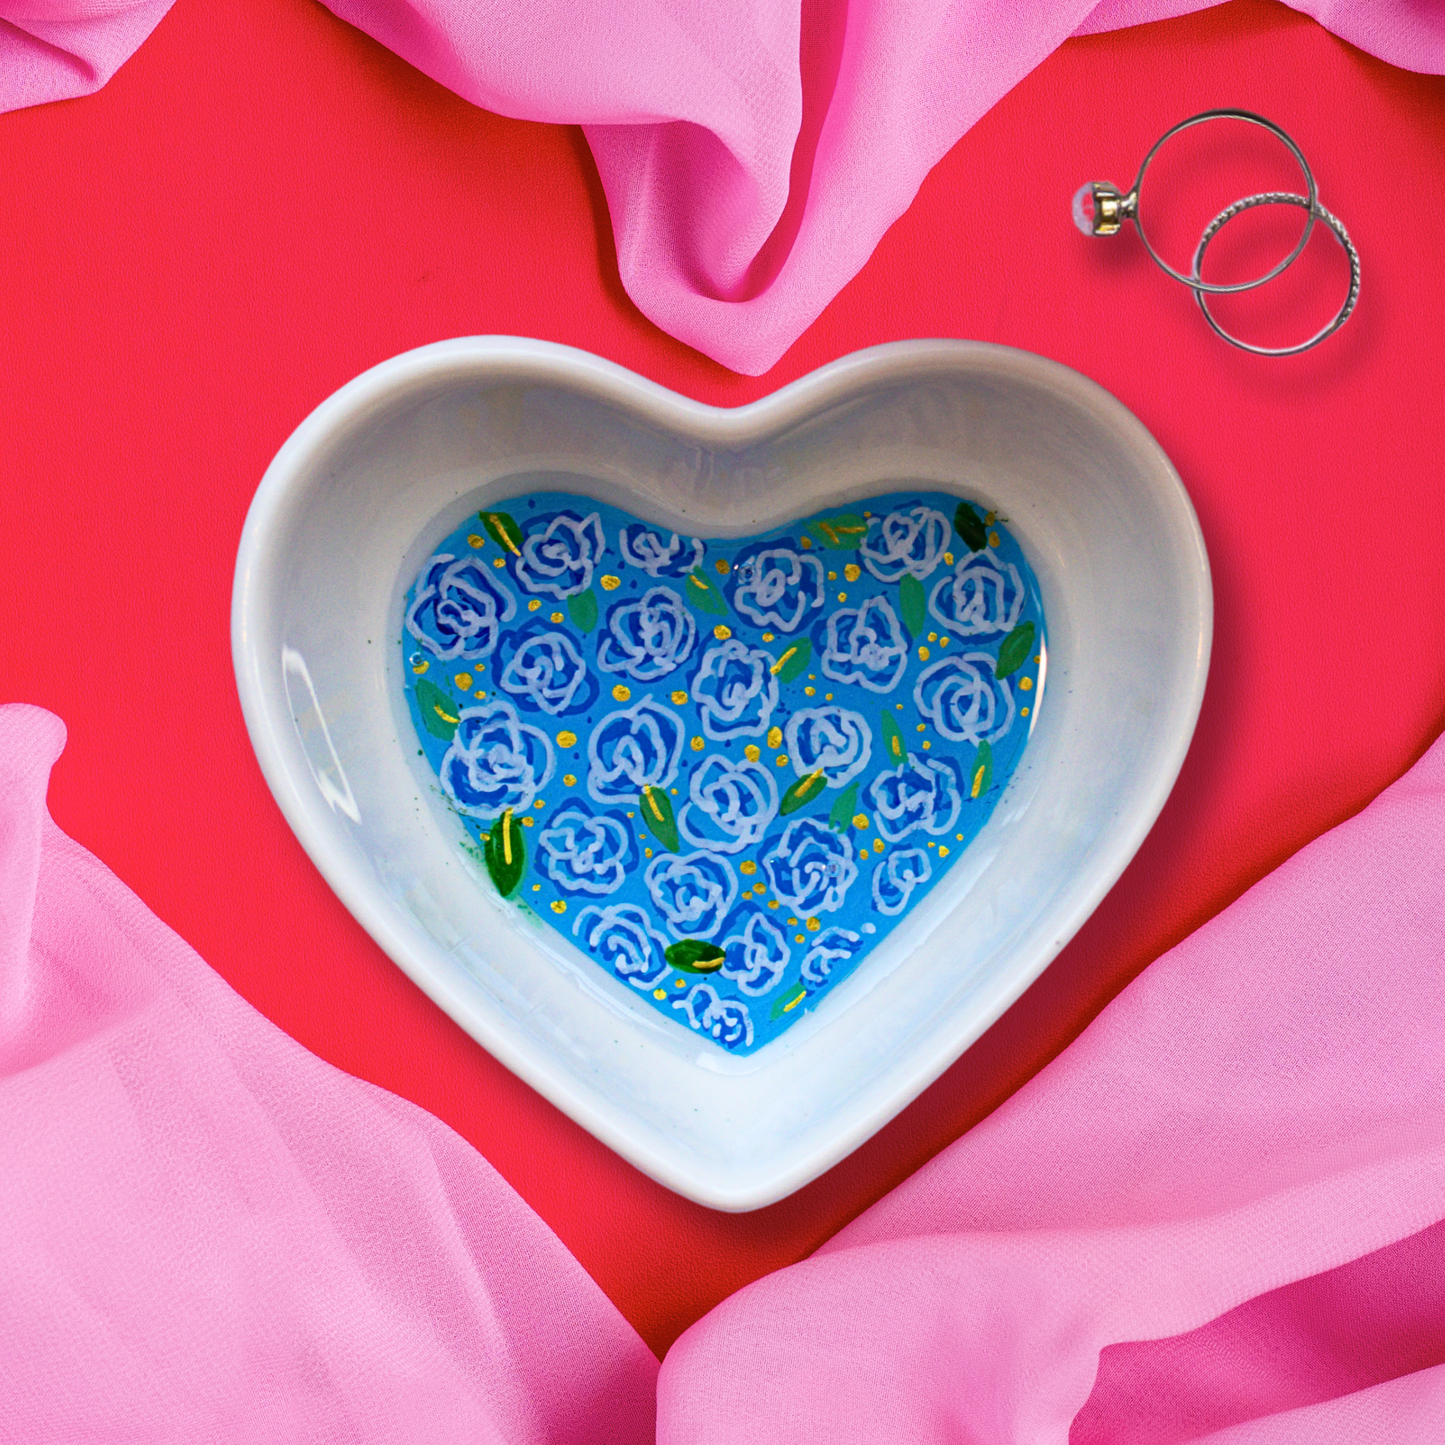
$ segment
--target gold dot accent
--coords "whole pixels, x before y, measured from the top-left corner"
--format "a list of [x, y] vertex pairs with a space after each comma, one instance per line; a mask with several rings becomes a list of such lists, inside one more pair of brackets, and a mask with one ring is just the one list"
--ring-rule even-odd
[[809, 917], [805, 923], [806, 929], [811, 932], [817, 932], [821, 927], [821, 921], [816, 917]]
[[715, 569], [720, 576], [725, 576], [729, 574], [730, 568], [730, 563], [725, 559], [719, 559], [715, 561]]
[[807, 685], [804, 689], [805, 695], [810, 697], [816, 695], [816, 688], [811, 685]]
[[674, 979], [674, 988], [682, 988], [686, 986], [686, 982], [683, 978]]
[[467, 538], [468, 545], [472, 548], [477, 549], [484, 546], [486, 538], [478, 534], [469, 534]]
[[621, 583], [620, 577], [612, 574], [606, 574], [600, 577], [600, 584], [605, 591], [613, 591], [620, 587]]
[[924, 645], [920, 645], [918, 649], [918, 657], [920, 661], [924, 661], [928, 660], [930, 653], [929, 648]]
[[925, 740], [922, 745], [924, 750], [931, 750], [931, 741]]
[[560, 915], [565, 913], [567, 909], [566, 901], [561, 900], [554, 900], [550, 906], [552, 911], [556, 914]]
[[767, 746], [771, 749], [775, 749], [781, 746], [783, 735], [780, 727], [774, 726], [769, 731], [766, 738]]
[[533, 808], [539, 810], [546, 808], [545, 800], [538, 798], [534, 801]]
[[533, 598], [528, 603], [528, 610], [534, 612], [540, 609], [541, 604], [539, 599]]
[[523, 826], [528, 827], [534, 826], [534, 819], [530, 816], [525, 816], [521, 819]]
[[651, 858], [653, 855], [653, 851], [650, 847], [646, 847], [644, 851], [646, 857]]
[[795, 935], [795, 941], [800, 944], [805, 942], [805, 935], [801, 933]]
[[1020, 716], [1029, 716], [1030, 712], [1030, 707], [1025, 706], [1020, 709]]
[[869, 849], [865, 846], [859, 848], [859, 856], [861, 860], [867, 860], [870, 856]]
[[828, 573], [828, 581], [834, 581], [838, 580], [838, 572], [831, 570]]
[[881, 838], [874, 838], [872, 845], [874, 854], [883, 853], [885, 844]]
[[705, 739], [701, 736], [694, 736], [691, 740], [691, 747], [693, 751], [700, 752], [705, 748]]
[[473, 680], [470, 674], [464, 672], [456, 675], [453, 680], [455, 686], [464, 691], [470, 690]]
[[919, 723], [917, 726], [917, 731], [922, 732], [926, 731], [926, 723]]
[[732, 630], [727, 624], [718, 624], [713, 629], [714, 637], [720, 641], [724, 641], [732, 637]]
[[844, 572], [845, 579], [849, 582], [855, 582], [859, 580], [861, 576], [861, 568], [855, 563], [850, 563], [845, 565]]
[[800, 546], [804, 549], [811, 549], [812, 545], [813, 545], [811, 539], [805, 535], [800, 540]]
[[624, 702], [629, 700], [631, 696], [631, 689], [624, 684], [617, 684], [612, 690], [612, 695], [615, 701]]
[[532, 891], [537, 892], [541, 890], [541, 883], [536, 884], [532, 885]]
[[954, 555], [951, 551], [947, 551], [943, 554], [946, 565], [952, 566], [955, 561]]
[[768, 901], [768, 907], [771, 909], [777, 909], [779, 906], [779, 901], [776, 899], [772, 899]]
[[558, 733], [556, 737], [557, 744], [564, 749], [569, 749], [575, 747], [578, 740], [576, 734], [569, 730], [563, 730]]
[[635, 811], [627, 811], [626, 816], [630, 819], [635, 817]]
[[487, 695], [485, 689], [477, 689], [473, 694], [476, 699], [484, 699]]
[[762, 635], [762, 641], [770, 643], [775, 641], [775, 634], [768, 632], [764, 632]]
[[414, 674], [419, 676], [425, 673], [429, 667], [429, 662], [424, 659], [422, 661], [413, 665], [413, 669]]
[[684, 705], [688, 700], [688, 695], [686, 691], [680, 690], [675, 690], [671, 695], [672, 702], [676, 705]]
[[939, 640], [939, 644], [942, 648], [948, 646], [951, 640], [949, 636], [945, 634]]
[[853, 817], [852, 822], [853, 826], [861, 831], [867, 829], [870, 825], [870, 821], [867, 815], [860, 812]]
[[787, 921], [789, 926], [797, 926], [799, 921], [798, 918], [790, 916]]
[[1025, 677], [1019, 680], [1019, 688], [1024, 691], [1028, 691], [1032, 689], [1033, 685], [1033, 680], [1029, 677]]
[[995, 512], [989, 510], [984, 519], [985, 525], [990, 526], [991, 527], [997, 519]]
[[1000, 545], [1000, 539], [999, 534], [995, 531], [990, 531], [988, 538], [990, 546], [996, 548]]
[[787, 766], [789, 762], [789, 757], [785, 754], [779, 754], [776, 759], [776, 765], [781, 768]]
[[745, 860], [739, 864], [739, 871], [745, 876], [752, 876], [756, 874], [757, 870], [757, 865], [755, 861], [751, 860]]
[[824, 695], [826, 701], [832, 701], [834, 696], [831, 692]]
[[569, 773], [563, 776], [563, 784], [568, 787], [576, 786], [577, 779], [576, 776]]
[[760, 759], [761, 751], [758, 745], [749, 743], [745, 746], [744, 753], [747, 760], [751, 762], [758, 762]]
[[666, 989], [659, 987], [653, 991], [653, 997], [656, 999], [663, 999], [667, 997]]
[[937, 636], [938, 636], [936, 632], [930, 632], [928, 635], [928, 641], [933, 642], [937, 641]]
[[550, 614], [550, 621], [554, 624], [561, 624], [564, 620], [564, 614], [558, 611]]
[[493, 565], [497, 568], [505, 568], [505, 557], [498, 557], [493, 559]]
[[964, 836], [961, 832], [955, 835], [958, 842], [964, 842]]
[[846, 591], [841, 591], [837, 594], [837, 598], [840, 603], [846, 602], [847, 598], [847, 594]]
[[950, 851], [946, 845], [940, 845], [938, 851], [940, 858], [948, 857]]

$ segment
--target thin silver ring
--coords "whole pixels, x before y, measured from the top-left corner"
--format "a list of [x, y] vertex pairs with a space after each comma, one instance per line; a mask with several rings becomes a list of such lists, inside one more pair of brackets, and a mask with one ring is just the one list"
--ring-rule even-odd
[[[1193, 279], [1186, 279], [1207, 322], [1220, 337], [1240, 349], [1260, 356], [1286, 356], [1300, 353], [1313, 347], [1340, 328], [1355, 308], [1360, 288], [1360, 263], [1357, 251], [1341, 222], [1318, 202], [1317, 197], [1285, 192], [1266, 192], [1242, 198], [1220, 212], [1209, 224], [1201, 236], [1193, 260]], [[1246, 342], [1228, 333], [1210, 312], [1205, 293], [1231, 289], [1207, 286], [1199, 278], [1207, 246], [1222, 227], [1245, 210], [1264, 204], [1290, 204], [1306, 208], [1312, 221], [1304, 233], [1307, 240], [1316, 217], [1330, 229], [1348, 257], [1351, 275], [1347, 297], [1336, 315], [1319, 331], [1304, 342], [1289, 347], [1269, 348]], [[1279, 274], [1283, 267], [1278, 267], [1270, 276]], [[1288, 260], [1294, 261], [1299, 249]]]
[[[1319, 209], [1316, 180], [1300, 148], [1282, 128], [1260, 115], [1239, 109], [1218, 109], [1200, 113], [1176, 124], [1157, 140], [1143, 159], [1132, 188], [1131, 218], [1149, 255], [1162, 270], [1199, 294], [1231, 294], [1249, 290], [1264, 284], [1279, 275], [1299, 257], [1308, 241], [1317, 217], [1323, 220], [1323, 212]], [[1142, 185], [1147, 168], [1163, 145], [1175, 135], [1196, 125], [1219, 119], [1233, 119], [1260, 126], [1281, 141], [1295, 158], [1305, 179], [1307, 191], [1307, 221], [1299, 241], [1291, 252], [1273, 268], [1260, 277], [1246, 282], [1226, 285], [1202, 282], [1196, 271], [1192, 277], [1175, 270], [1156, 252], [1143, 227], [1141, 217]], [[1215, 228], [1225, 223], [1216, 217]]]

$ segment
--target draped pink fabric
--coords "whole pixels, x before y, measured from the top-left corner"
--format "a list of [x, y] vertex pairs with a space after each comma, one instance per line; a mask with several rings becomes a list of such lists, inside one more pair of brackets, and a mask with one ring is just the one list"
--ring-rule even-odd
[[1062, 1056], [992, 1115], [807, 1260], [738, 1292], [681, 1338], [665, 1360], [659, 1387], [660, 1440], [670, 1445], [826, 1439], [834, 1445], [890, 1440], [988, 1445], [1167, 1445], [1206, 1438], [1213, 1445], [1440, 1442], [1445, 1436], [1445, 945], [1445, 739], [1362, 814], [1309, 846], [1137, 979]]
[[[329, 8], [474, 104], [517, 118], [584, 125], [612, 215], [621, 280], [637, 305], [654, 323], [737, 372], [766, 372], [866, 261], [884, 232], [908, 207], [927, 173], [983, 113], [1067, 37], [1204, 9], [1220, 0], [777, 0], [634, 0], [325, 0]], [[0, 110], [94, 91], [150, 32], [171, 0], [0, 0]], [[1435, 0], [1288, 0], [1345, 39], [1399, 66], [1438, 73], [1445, 68], [1445, 8]]]
[[656, 1359], [552, 1233], [473, 1149], [425, 1111], [325, 1065], [257, 1014], [98, 861], [57, 829], [45, 811], [46, 778], [66, 736], [59, 719], [34, 707], [0, 707], [0, 1440], [46, 1445], [93, 1441], [366, 1442], [608, 1442], [637, 1445], [652, 1438]]

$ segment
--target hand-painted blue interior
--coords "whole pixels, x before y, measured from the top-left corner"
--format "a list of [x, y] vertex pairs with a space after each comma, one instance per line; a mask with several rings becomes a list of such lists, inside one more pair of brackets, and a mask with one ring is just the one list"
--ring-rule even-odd
[[1037, 582], [1002, 518], [945, 493], [894, 493], [833, 510], [752, 538], [720, 540], [677, 535], [575, 494], [532, 492], [483, 511], [445, 540], [411, 585], [402, 622], [403, 674], [421, 748], [499, 893], [544, 919], [663, 1014], [730, 1051], [746, 1055], [772, 1040], [850, 973], [934, 885], [982, 827], [1018, 761], [1038, 714], [1047, 650]]

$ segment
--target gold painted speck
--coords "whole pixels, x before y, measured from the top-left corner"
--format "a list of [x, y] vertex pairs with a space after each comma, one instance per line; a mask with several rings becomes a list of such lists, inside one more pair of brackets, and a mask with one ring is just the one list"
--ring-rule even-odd
[[688, 695], [686, 691], [680, 690], [674, 690], [671, 695], [672, 702], [676, 705], [684, 705], [688, 700]]
[[720, 641], [724, 641], [732, 637], [732, 630], [727, 624], [718, 624], [713, 629], [714, 637]]
[[805, 942], [805, 935], [801, 933], [795, 935], [795, 941], [800, 944]]
[[946, 565], [953, 566], [955, 559], [954, 554], [950, 551], [946, 551], [943, 555]]
[[789, 926], [797, 926], [799, 922], [798, 917], [789, 917], [787, 921]]
[[540, 810], [546, 807], [545, 800], [538, 798], [533, 803], [534, 809]]
[[748, 761], [753, 762], [760, 761], [761, 751], [758, 745], [749, 743], [744, 748], [744, 754]]
[[618, 683], [612, 690], [612, 695], [615, 701], [624, 702], [629, 700], [631, 696], [630, 688], [625, 685]]
[[922, 745], [924, 750], [931, 750], [931, 740], [925, 740]]
[[681, 978], [674, 979], [674, 988], [682, 988], [686, 986], [686, 981]]
[[939, 645], [942, 647], [949, 645], [951, 638], [946, 634], [939, 639]]
[[419, 662], [414, 664], [412, 669], [415, 675], [419, 676], [425, 673], [429, 667], [429, 662], [424, 659]]
[[837, 600], [841, 603], [846, 602], [847, 598], [847, 594], [846, 591], [840, 591], [837, 595]]
[[488, 695], [484, 689], [478, 689], [474, 692], [473, 696], [478, 699], [483, 699]]
[[717, 559], [714, 564], [717, 572], [720, 576], [725, 576], [729, 574], [730, 568], [730, 563], [725, 559]]
[[764, 632], [762, 635], [762, 641], [769, 643], [775, 641], [775, 634], [768, 632]]
[[990, 531], [988, 538], [990, 546], [996, 548], [1000, 545], [1000, 539], [999, 534], [995, 531]]
[[776, 899], [772, 899], [768, 901], [768, 908], [776, 910], [779, 906], [779, 901]]
[[756, 874], [757, 870], [757, 865], [755, 861], [749, 859], [740, 863], [739, 870], [744, 876], [752, 876]]
[[935, 632], [930, 632], [928, 635], [928, 641], [933, 642], [937, 641], [938, 634]]
[[651, 858], [653, 855], [653, 851], [650, 847], [646, 847], [644, 851], [646, 857]]
[[816, 917], [809, 917], [805, 923], [806, 929], [810, 932], [816, 932], [820, 930], [821, 926], [820, 920]]
[[534, 826], [534, 819], [530, 816], [525, 816], [521, 819], [523, 826], [528, 827]]
[[785, 754], [779, 754], [776, 759], [776, 765], [781, 768], [787, 766], [789, 762], [789, 757]]
[[605, 574], [600, 577], [600, 584], [605, 591], [613, 591], [620, 587], [621, 583], [621, 578], [613, 574]]
[[828, 573], [828, 581], [838, 581], [838, 573], [831, 569]]
[[453, 680], [456, 687], [463, 691], [467, 691], [471, 688], [473, 679], [469, 673], [464, 672], [456, 675]]
[[550, 906], [552, 911], [556, 914], [560, 915], [566, 912], [567, 906], [565, 901], [559, 899], [552, 902]]
[[1030, 709], [1027, 705], [1020, 709], [1020, 715], [1025, 717], [1030, 715]]
[[812, 545], [813, 545], [811, 539], [805, 535], [800, 540], [800, 546], [804, 549], [811, 549]]
[[550, 614], [550, 621], [554, 624], [561, 624], [564, 620], [564, 614], [559, 611]]
[[769, 731], [766, 738], [767, 746], [771, 749], [775, 749], [781, 746], [783, 735], [780, 727], [774, 726]]
[[926, 723], [920, 722], [917, 726], [917, 731], [922, 732], [926, 731]]
[[532, 885], [532, 891], [537, 892], [541, 890], [541, 883], [536, 884]]
[[828, 693], [824, 695], [826, 701], [832, 701], [834, 697], [833, 693]]
[[693, 751], [700, 752], [705, 748], [705, 741], [703, 737], [699, 735], [692, 737], [690, 745]]
[[878, 854], [884, 852], [884, 841], [880, 838], [874, 838], [872, 845], [873, 853]]
[[1020, 689], [1027, 692], [1033, 688], [1033, 679], [1026, 676], [1020, 679], [1019, 684]]
[[947, 857], [950, 852], [949, 848], [945, 845], [940, 845], [938, 851], [940, 859], [941, 858]]
[[861, 831], [866, 830], [870, 825], [870, 821], [867, 815], [860, 812], [853, 817], [852, 822], [853, 826]]
[[859, 580], [861, 576], [861, 569], [857, 563], [847, 563], [844, 569], [844, 577], [849, 582], [855, 582]]
[[865, 846], [859, 848], [859, 858], [866, 861], [870, 856], [869, 849]]
[[660, 987], [653, 990], [653, 997], [656, 999], [663, 999], [667, 997], [666, 989]]
[[497, 557], [492, 560], [495, 568], [504, 568], [506, 564], [504, 557]]
[[578, 740], [576, 734], [569, 730], [563, 730], [558, 733], [556, 739], [558, 745], [565, 749], [570, 749], [576, 746]]
[[991, 527], [997, 519], [995, 512], [989, 510], [984, 519], [985, 525], [986, 525]]
[[918, 657], [920, 661], [927, 661], [930, 655], [930, 649], [925, 645], [920, 645], [918, 649]]
[[568, 787], [572, 787], [576, 785], [577, 781], [576, 775], [568, 774], [564, 775], [563, 780], [564, 785]]
[[484, 546], [486, 540], [483, 536], [476, 534], [469, 534], [467, 541], [469, 546], [475, 550]]
[[810, 697], [816, 695], [816, 688], [811, 685], [807, 685], [804, 689], [805, 695]]
[[539, 599], [534, 598], [528, 601], [528, 610], [534, 612], [540, 609], [541, 604]]

